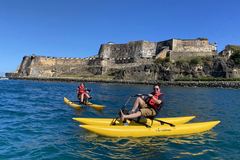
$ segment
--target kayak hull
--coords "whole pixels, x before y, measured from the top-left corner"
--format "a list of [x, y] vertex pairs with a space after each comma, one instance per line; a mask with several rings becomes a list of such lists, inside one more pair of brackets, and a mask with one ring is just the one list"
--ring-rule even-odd
[[[95, 118], [72, 118], [75, 120], [86, 125], [112, 125], [114, 121], [115, 123], [115, 125], [119, 126], [122, 125], [122, 121], [119, 119], [115, 121], [115, 119], [111, 119]], [[166, 122], [174, 124], [180, 124], [185, 123], [189, 121], [194, 118], [196, 117], [194, 116], [189, 116], [187, 117], [181, 117], [163, 118], [155, 118], [157, 119]], [[143, 123], [150, 125], [160, 125], [160, 122], [154, 121], [149, 120], [151, 119], [141, 119], [140, 122]], [[136, 122], [127, 120], [128, 124], [128, 125], [132, 126], [133, 125], [142, 125]]]
[[93, 104], [89, 102], [85, 105], [81, 105], [74, 103], [70, 101], [65, 97], [64, 98], [64, 103], [71, 107], [75, 109], [79, 109], [84, 106], [89, 106], [95, 109], [100, 111], [101, 110], [104, 108], [106, 107], [103, 105], [101, 105]]
[[219, 123], [221, 121], [213, 121], [209, 122], [192, 123], [184, 124], [178, 124], [174, 126], [176, 127], [172, 127], [166, 124], [157, 126], [151, 126], [151, 128], [147, 128], [146, 126], [117, 126], [113, 125], [109, 126], [105, 125], [80, 125], [80, 127], [84, 128], [92, 132], [102, 136], [115, 137], [141, 137], [162, 136], [178, 135], [187, 134], [191, 134], [205, 131], [209, 130]]

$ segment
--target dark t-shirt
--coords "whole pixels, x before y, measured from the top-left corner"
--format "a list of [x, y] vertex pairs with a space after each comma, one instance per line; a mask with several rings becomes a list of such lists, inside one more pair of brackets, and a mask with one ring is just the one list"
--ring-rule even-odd
[[160, 112], [158, 111], [161, 110], [161, 109], [164, 104], [165, 100], [165, 96], [166, 95], [162, 94], [158, 96], [158, 100], [161, 100], [162, 102], [162, 103], [158, 105], [158, 106], [155, 110], [156, 113]]
[[158, 99], [162, 101], [163, 104], [165, 100], [165, 98], [164, 94], [162, 94], [158, 96]]

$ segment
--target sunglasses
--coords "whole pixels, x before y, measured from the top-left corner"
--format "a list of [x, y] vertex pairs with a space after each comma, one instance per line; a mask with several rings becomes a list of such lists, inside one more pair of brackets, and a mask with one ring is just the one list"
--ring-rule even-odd
[[154, 88], [154, 90], [159, 90], [159, 88]]

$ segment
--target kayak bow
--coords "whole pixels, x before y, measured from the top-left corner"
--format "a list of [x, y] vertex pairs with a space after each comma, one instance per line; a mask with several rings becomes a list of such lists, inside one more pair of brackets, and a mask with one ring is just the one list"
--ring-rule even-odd
[[64, 96], [64, 100], [65, 104], [66, 104], [75, 109], [79, 109], [83, 106], [89, 106], [97, 110], [101, 110], [104, 108], [106, 107], [103, 105], [101, 105], [93, 104], [89, 102], [85, 105], [81, 105], [74, 103], [70, 101], [65, 97]]

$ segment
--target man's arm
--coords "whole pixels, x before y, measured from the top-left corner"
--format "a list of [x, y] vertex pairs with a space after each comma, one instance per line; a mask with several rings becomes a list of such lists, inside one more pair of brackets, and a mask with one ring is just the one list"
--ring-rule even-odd
[[158, 105], [162, 103], [162, 101], [163, 100], [157, 99], [151, 94], [149, 94], [148, 97], [153, 99], [156, 104]]

